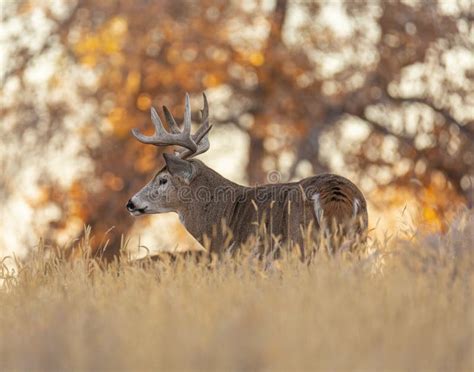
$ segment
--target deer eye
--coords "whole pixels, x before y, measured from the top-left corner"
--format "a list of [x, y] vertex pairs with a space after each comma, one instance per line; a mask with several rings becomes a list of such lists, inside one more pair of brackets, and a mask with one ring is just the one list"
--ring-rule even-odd
[[159, 185], [163, 185], [167, 183], [167, 179], [165, 178], [163, 178], [159, 180]]

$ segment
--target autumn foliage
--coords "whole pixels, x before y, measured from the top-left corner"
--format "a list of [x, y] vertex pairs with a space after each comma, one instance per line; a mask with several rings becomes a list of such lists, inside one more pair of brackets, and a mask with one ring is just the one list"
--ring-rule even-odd
[[[236, 2], [220, 1], [103, 1], [81, 0], [51, 6], [31, 1], [4, 4], [3, 22], [9, 31], [3, 39], [8, 56], [3, 75], [1, 142], [7, 155], [0, 162], [3, 172], [0, 182], [0, 197], [13, 201], [15, 185], [31, 182], [36, 191], [26, 191], [28, 202], [37, 211], [45, 207], [57, 209], [43, 233], [52, 241], [66, 231], [82, 232], [82, 224], [91, 225], [98, 237], [110, 230], [107, 257], [116, 255], [121, 237], [134, 223], [123, 208], [129, 196], [144, 184], [161, 162], [160, 150], [133, 141], [129, 129], [137, 127], [146, 132], [150, 106], [167, 105], [177, 118], [181, 117], [184, 92], [189, 92], [196, 101], [202, 91], [211, 92], [211, 122], [217, 126], [238, 128], [249, 140], [246, 174], [249, 184], [265, 182], [267, 172], [277, 168], [287, 180], [326, 170], [347, 174], [363, 188], [375, 205], [387, 199], [403, 205], [405, 195], [421, 204], [423, 218], [436, 222], [436, 229], [446, 230], [443, 220], [455, 206], [473, 203], [472, 180], [474, 169], [474, 112], [473, 9], [468, 2], [415, 2], [387, 1], [379, 2], [305, 2], [284, 0]], [[81, 166], [75, 171], [52, 171], [72, 156]], [[14, 169], [33, 169], [25, 176]], [[396, 194], [399, 198], [385, 199], [388, 193]]]

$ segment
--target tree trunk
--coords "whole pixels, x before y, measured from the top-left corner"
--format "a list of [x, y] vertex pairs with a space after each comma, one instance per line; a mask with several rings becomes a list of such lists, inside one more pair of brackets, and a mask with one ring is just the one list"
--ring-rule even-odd
[[250, 134], [249, 158], [248, 160], [247, 169], [248, 181], [250, 185], [261, 184], [266, 182], [266, 173], [263, 168], [263, 161], [265, 157], [264, 139], [259, 136], [257, 136]]

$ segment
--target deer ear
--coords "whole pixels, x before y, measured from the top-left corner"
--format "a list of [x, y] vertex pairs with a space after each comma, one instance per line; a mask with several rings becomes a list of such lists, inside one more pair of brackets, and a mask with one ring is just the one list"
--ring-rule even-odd
[[171, 175], [180, 177], [188, 184], [191, 182], [195, 175], [195, 169], [189, 161], [184, 160], [173, 154], [164, 153], [163, 154], [167, 168]]

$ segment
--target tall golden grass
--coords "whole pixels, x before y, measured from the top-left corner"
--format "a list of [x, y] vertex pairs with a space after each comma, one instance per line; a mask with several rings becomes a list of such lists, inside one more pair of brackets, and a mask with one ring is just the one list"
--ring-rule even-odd
[[1, 274], [4, 280], [0, 295], [0, 370], [119, 370], [333, 370], [356, 371], [414, 370], [467, 371], [474, 368], [474, 297], [474, 215], [466, 214], [459, 218], [447, 234], [426, 236], [414, 233], [408, 238], [369, 242], [370, 253], [361, 258], [345, 254], [330, 257], [321, 252], [308, 265], [290, 253], [271, 266], [249, 256], [222, 259], [210, 265], [187, 259], [170, 262], [166, 260], [140, 266], [126, 259], [103, 270], [93, 268], [86, 258], [69, 264], [40, 249], [19, 265], [14, 276], [4, 262]]

